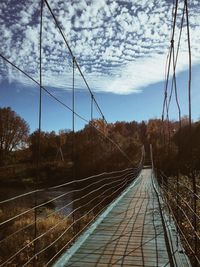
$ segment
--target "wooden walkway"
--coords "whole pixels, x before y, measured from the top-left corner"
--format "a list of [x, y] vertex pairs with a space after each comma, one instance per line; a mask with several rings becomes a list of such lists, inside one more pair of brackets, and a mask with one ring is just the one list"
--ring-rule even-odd
[[[158, 197], [152, 183], [151, 169], [144, 169], [141, 174], [116, 205], [86, 239], [81, 246], [74, 250], [73, 254], [69, 256], [64, 254], [54, 266], [88, 267], [127, 266], [165, 267], [174, 266], [190, 266], [184, 253], [179, 253], [176, 244], [169, 244], [162, 218], [160, 211]], [[171, 237], [171, 242], [177, 243]]]

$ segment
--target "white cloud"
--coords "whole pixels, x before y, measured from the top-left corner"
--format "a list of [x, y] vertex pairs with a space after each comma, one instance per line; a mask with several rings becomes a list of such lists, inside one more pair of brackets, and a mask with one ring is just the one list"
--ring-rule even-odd
[[[113, 1], [109, 3], [105, 0], [94, 0], [90, 2], [86, 0], [74, 1], [57, 1], [49, 0], [50, 5], [61, 23], [67, 40], [72, 50], [90, 83], [93, 90], [111, 92], [121, 94], [127, 94], [140, 91], [144, 87], [150, 84], [158, 82], [164, 79], [164, 69], [168, 48], [170, 44], [171, 20], [172, 7], [169, 1], [162, 0], [149, 2], [148, 0]], [[0, 17], [1, 27], [0, 31], [1, 37], [1, 52], [37, 79], [39, 71], [39, 42], [40, 0], [28, 0], [23, 4], [16, 0], [12, 0], [12, 5], [8, 4], [6, 0], [2, 0]], [[43, 73], [45, 85], [67, 89], [71, 89], [72, 61], [64, 43], [46, 6], [45, 5], [43, 21]], [[200, 40], [200, 2], [192, 0], [190, 8], [190, 16], [192, 48], [192, 61], [195, 65], [200, 63], [200, 50], [199, 46]], [[186, 27], [184, 27], [182, 37], [180, 52], [177, 67], [177, 72], [182, 71], [188, 67], [187, 50], [187, 36]], [[10, 68], [5, 68], [0, 65], [1, 71], [10, 81], [14, 79], [27, 84], [27, 80], [20, 76]], [[80, 88], [83, 83], [80, 76], [76, 76], [76, 87]], [[182, 3], [179, 7], [178, 17], [179, 25], [182, 13]], [[179, 29], [176, 29], [175, 44], [177, 43]]]

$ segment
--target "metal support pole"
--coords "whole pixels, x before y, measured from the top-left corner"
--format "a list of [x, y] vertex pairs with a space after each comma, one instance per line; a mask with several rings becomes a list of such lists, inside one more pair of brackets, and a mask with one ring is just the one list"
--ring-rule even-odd
[[[189, 72], [188, 85], [188, 89], [189, 115], [189, 122], [190, 136], [190, 140], [192, 140], [192, 125], [191, 98], [191, 88], [192, 68], [191, 49], [190, 38], [189, 21], [188, 2], [189, 1], [185, 0], [184, 2], [185, 4], [186, 16], [187, 32], [188, 50], [189, 58], [188, 56], [189, 64]], [[196, 178], [194, 173], [192, 163], [191, 166], [191, 176], [192, 180], [193, 196], [193, 209], [194, 213], [193, 217], [193, 221], [194, 235], [193, 234], [194, 242], [194, 250], [196, 256], [197, 254], [197, 238], [196, 234], [197, 230], [197, 220], [196, 216], [197, 208], [197, 202], [196, 195], [197, 191], [196, 184]], [[197, 267], [197, 260], [195, 256], [194, 261], [194, 267]], [[190, 155], [192, 159], [192, 146], [190, 151], [191, 155]]]
[[[75, 57], [73, 57], [72, 60], [72, 69], [73, 67], [72, 76], [72, 135], [72, 165], [72, 175], [74, 183], [73, 184], [74, 190], [76, 186], [75, 179], [75, 145]], [[74, 224], [73, 224], [73, 233], [75, 236], [76, 232], [76, 228]], [[72, 217], [73, 223], [76, 221], [75, 220], [75, 214], [73, 213]], [[74, 209], [75, 208], [73, 204], [73, 211]]]
[[93, 149], [94, 141], [93, 137], [94, 139], [93, 132], [94, 134], [93, 123], [93, 117], [94, 101], [94, 97], [92, 93], [91, 96], [91, 132], [90, 130], [91, 134], [91, 139], [90, 137], [91, 145], [91, 170], [93, 166], [94, 168], [94, 155], [93, 151], [94, 153]]
[[94, 101], [94, 97], [95, 96], [91, 95], [91, 123], [93, 120], [93, 109]]
[[176, 240], [177, 246], [178, 248], [179, 242], [178, 244], [179, 240], [178, 236], [179, 234], [179, 226], [178, 228], [179, 222], [179, 172], [176, 177], [176, 207], [177, 221], [176, 230], [177, 236]]
[[72, 61], [73, 67], [72, 65], [73, 69], [73, 73], [72, 76], [73, 74], [72, 81], [72, 111], [73, 109], [72, 116], [72, 131], [74, 134], [75, 130], [75, 58], [73, 57]]
[[[40, 5], [41, 5], [40, 10], [40, 28], [39, 47], [39, 58], [40, 78], [40, 84], [39, 91], [40, 89], [39, 96], [39, 105], [38, 130], [38, 143], [36, 165], [37, 172], [35, 182], [35, 190], [39, 189], [38, 188], [38, 184], [40, 176], [39, 169], [40, 171], [41, 152], [41, 132], [42, 112], [42, 38], [43, 18], [43, 8], [44, 4], [43, 0], [41, 0]], [[37, 209], [36, 207], [34, 211], [34, 239], [38, 238], [37, 237]], [[36, 191], [34, 194], [34, 203], [35, 207], [37, 206], [37, 200], [38, 196]], [[34, 256], [37, 252], [37, 241], [34, 241]], [[37, 264], [37, 259], [38, 258], [34, 257], [33, 262], [33, 266], [36, 266]]]
[[152, 145], [153, 144], [150, 144], [150, 150], [151, 160], [152, 170], [154, 170], [153, 154]]
[[[195, 255], [197, 255], [198, 245], [198, 241], [196, 233], [197, 233], [197, 215], [196, 217], [197, 211], [197, 199], [196, 194], [197, 196], [196, 178], [193, 170], [192, 172], [192, 179], [193, 195], [193, 212], [194, 210], [193, 216], [193, 220], [194, 236], [193, 234], [194, 242], [194, 251]], [[196, 257], [194, 259], [194, 267], [197, 267], [198, 265]]]

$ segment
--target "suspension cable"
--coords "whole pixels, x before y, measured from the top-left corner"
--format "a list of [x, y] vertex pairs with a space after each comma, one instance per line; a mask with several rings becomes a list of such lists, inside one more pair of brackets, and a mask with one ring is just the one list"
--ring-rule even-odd
[[[31, 243], [32, 243], [44, 236], [48, 233], [54, 229], [64, 220], [65, 220], [75, 212], [80, 209], [86, 206], [92, 202], [96, 199], [104, 195], [105, 195], [105, 193], [114, 188], [111, 187], [110, 187], [104, 191], [99, 195], [98, 195], [94, 198], [85, 204], [80, 206], [74, 210], [65, 217], [59, 222], [55, 225], [47, 230], [45, 233], [41, 234], [31, 241]], [[2, 266], [8, 262], [9, 262], [15, 258], [18, 254], [30, 245], [30, 243], [26, 245], [19, 250], [3, 263], [0, 266]], [[107, 194], [107, 195], [101, 202], [96, 205], [90, 210], [86, 213], [88, 214], [104, 201], [116, 192], [115, 190], [112, 194]], [[124, 186], [127, 182], [127, 178], [125, 177], [123, 181], [121, 181], [120, 185], [123, 183]], [[76, 223], [77, 222], [73, 222], [65, 231], [66, 233], [72, 226], [72, 225]], [[97, 192], [94, 190], [85, 195], [84, 197], [88, 196], [89, 194]], [[31, 258], [26, 264], [36, 256], [41, 253], [39, 252]], [[77, 198], [74, 202], [80, 201], [83, 197]], [[109, 183], [110, 185], [116, 183], [116, 181], [111, 181], [113, 182]], [[104, 186], [100, 187], [96, 189], [98, 190], [104, 187]], [[85, 215], [78, 219], [79, 220], [85, 216]], [[113, 187], [115, 188], [116, 187], [119, 185], [117, 185]], [[120, 187], [116, 190], [119, 191]], [[128, 180], [132, 179], [133, 178], [129, 178]], [[65, 233], [62, 233], [62, 237], [63, 235]], [[125, 183], [124, 181], [125, 179]]]
[[178, 41], [176, 53], [176, 57], [175, 58], [174, 51], [174, 45], [173, 48], [173, 70], [172, 87], [171, 92], [168, 104], [168, 110], [169, 112], [169, 108], [171, 100], [173, 89], [173, 84], [174, 86], [175, 94], [176, 104], [178, 109], [179, 117], [179, 127], [181, 130], [181, 111], [179, 102], [177, 89], [176, 76], [176, 67], [178, 59], [178, 54], [179, 54], [181, 38], [182, 34], [183, 26], [185, 11], [185, 2], [184, 5], [182, 15], [180, 28]]
[[[72, 226], [74, 224], [82, 219], [92, 211], [99, 205], [103, 203], [106, 199], [113, 195], [117, 192], [127, 184], [127, 181], [120, 183], [121, 187], [117, 189], [109, 195], [106, 196], [101, 202], [97, 204], [83, 215], [74, 222], [66, 229], [63, 231], [61, 235], [57, 238], [50, 244], [44, 248], [39, 252], [27, 261], [22, 267], [24, 267], [25, 266], [37, 256], [45, 251], [57, 242]], [[79, 233], [78, 233], [74, 236], [73, 236], [71, 240], [66, 243], [64, 247], [63, 247], [61, 251], [73, 241]], [[106, 190], [107, 192], [112, 188], [110, 188]], [[85, 227], [84, 229], [88, 226], [89, 222]], [[104, 193], [99, 196], [106, 194]], [[96, 215], [94, 219], [97, 217]], [[55, 258], [57, 255], [56, 253]], [[98, 215], [100, 212], [97, 214]]]
[[[49, 203], [61, 198], [65, 196], [65, 197], [72, 194], [76, 193], [85, 192], [83, 191], [95, 185], [96, 184], [100, 183], [104, 181], [112, 179], [113, 181], [113, 177], [116, 180], [118, 178], [131, 174], [135, 176], [138, 173], [139, 169], [138, 171], [124, 174], [119, 176], [113, 176], [107, 177], [105, 178], [92, 183], [80, 189], [72, 190], [58, 196], [54, 198], [47, 202], [41, 204], [41, 206], [43, 206]], [[0, 240], [0, 244], [12, 236], [34, 225], [34, 223], [30, 223], [24, 227], [5, 237], [5, 238]], [[59, 208], [48, 214], [47, 218], [61, 211], [69, 206], [73, 204], [73, 201]], [[37, 222], [43, 221], [43, 218], [37, 218]], [[21, 214], [21, 212], [19, 215], [20, 218]], [[8, 219], [11, 221], [12, 218]], [[30, 212], [30, 210], [27, 211]]]
[[[22, 197], [26, 197], [27, 196], [35, 193], [36, 192], [42, 192], [57, 189], [63, 187], [69, 186], [73, 184], [74, 181], [69, 181], [71, 182], [68, 182], [54, 186], [49, 187], [45, 188], [43, 188], [32, 191], [9, 198], [2, 201], [0, 201], [0, 205], [14, 200], [18, 199]], [[128, 168], [124, 170], [115, 171], [111, 172], [105, 172], [95, 175], [80, 179], [76, 180], [77, 184], [79, 182], [83, 182], [87, 181], [91, 179], [95, 179], [101, 177], [101, 176], [110, 175], [114, 174], [121, 173], [129, 171], [133, 169], [133, 170], [137, 170], [138, 168], [138, 167], [136, 168]]]
[[[39, 204], [25, 211], [21, 212], [21, 213], [14, 216], [0, 223], [0, 227], [1, 226], [18, 218], [30, 212], [35, 210], [36, 209], [46, 205], [58, 199], [60, 199], [60, 198], [70, 194], [71, 193], [76, 192], [78, 191], [74, 190], [71, 192], [67, 192], [60, 195], [41, 204]], [[94, 182], [87, 187], [91, 187], [90, 186], [95, 184], [101, 182], [101, 180], [98, 180], [97, 182]], [[107, 178], [103, 179], [102, 180], [109, 179], [113, 178], [112, 176], [111, 178]], [[120, 177], [120, 178], [123, 176], [115, 176], [115, 178], [118, 177], [116, 178]], [[73, 182], [75, 181], [71, 182], [71, 183], [75, 183]], [[80, 190], [86, 189], [84, 188]]]
[[[73, 59], [74, 57], [74, 62], [76, 65], [79, 72], [83, 79], [90, 94], [94, 96], [88, 83], [78, 63], [73, 53], [62, 29], [59, 22], [58, 21], [54, 13], [47, 0], [44, 0], [46, 5], [52, 16], [54, 20], [55, 24], [59, 31], [70, 54]], [[105, 119], [105, 117], [95, 98], [94, 97], [94, 102], [96, 105], [98, 109], [101, 114], [103, 119]]]
[[[111, 142], [123, 155], [129, 162], [132, 166], [133, 162], [132, 161], [122, 149], [119, 144], [118, 144], [114, 141], [96, 126], [94, 122], [93, 123], [92, 121], [90, 125], [100, 133], [103, 137]], [[33, 81], [35, 83], [40, 86], [40, 83], [32, 77], [17, 66], [9, 60], [6, 58], [1, 54], [0, 53], [0, 57], [4, 60], [22, 73], [27, 77]], [[48, 90], [43, 86], [41, 86], [44, 91], [51, 97], [56, 101], [62, 105], [62, 106], [66, 108], [70, 111], [73, 112], [73, 109], [60, 100]], [[74, 115], [79, 118], [86, 123], [89, 123], [90, 121], [85, 118], [81, 115], [74, 111]], [[105, 117], [104, 120], [105, 122]]]
[[[178, 0], [176, 0], [175, 8], [175, 12], [174, 17], [172, 31], [171, 42], [169, 54], [169, 58], [167, 70], [165, 86], [164, 93], [163, 109], [162, 114], [162, 121], [164, 121], [164, 119], [165, 105], [167, 108], [167, 94], [169, 78], [170, 71], [171, 65], [172, 53], [172, 49], [174, 41], [175, 30], [176, 24], [177, 13], [178, 7]], [[168, 114], [167, 115], [168, 117]]]

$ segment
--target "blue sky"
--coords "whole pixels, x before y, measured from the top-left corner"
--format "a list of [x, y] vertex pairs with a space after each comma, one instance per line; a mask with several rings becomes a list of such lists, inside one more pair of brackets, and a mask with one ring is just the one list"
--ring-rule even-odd
[[[48, 0], [62, 26], [70, 46], [81, 68], [103, 111], [108, 122], [119, 120], [129, 121], [134, 120], [140, 121], [161, 116], [162, 108], [164, 81], [164, 72], [167, 53], [169, 48], [172, 18], [172, 1], [166, 0], [116, 1], [78, 0], [80, 1]], [[40, 1], [2, 0], [0, 4], [0, 15], [1, 53], [39, 81], [39, 19]], [[45, 5], [43, 17], [44, 21], [43, 28], [43, 58], [42, 65], [44, 86], [64, 102], [71, 107], [72, 64], [70, 56], [57, 30], [46, 6]], [[28, 122], [32, 131], [38, 127], [38, 108], [39, 88], [0, 59], [0, 106], [10, 106]], [[190, 31], [192, 43], [192, 98], [193, 102], [192, 113], [193, 120], [197, 120], [200, 116], [199, 106], [200, 94], [199, 86], [200, 82], [200, 50], [199, 46], [200, 40], [200, 1], [192, 0], [189, 5], [190, 23]], [[70, 112], [59, 105], [53, 100], [43, 94], [43, 107], [42, 126], [43, 130], [70, 129], [72, 116]], [[183, 116], [188, 113], [187, 98], [188, 59], [187, 52], [187, 32], [184, 24], [180, 50], [177, 67], [178, 88]], [[75, 80], [76, 90], [76, 112], [90, 120], [90, 98], [83, 81], [76, 70]], [[178, 38], [179, 29], [183, 5], [183, 1], [179, 1], [177, 24], [175, 35], [175, 45]], [[178, 114], [173, 99], [169, 117], [176, 119]], [[85, 124], [76, 118], [76, 129], [80, 128]], [[97, 111], [94, 116], [99, 117]]]

